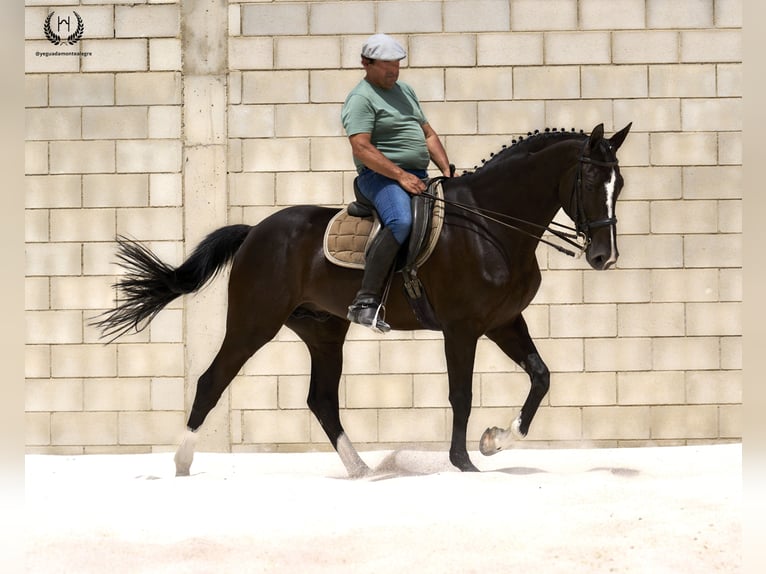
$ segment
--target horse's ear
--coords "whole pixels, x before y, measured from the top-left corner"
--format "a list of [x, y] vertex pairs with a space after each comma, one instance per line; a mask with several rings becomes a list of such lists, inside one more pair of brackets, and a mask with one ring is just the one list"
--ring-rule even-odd
[[603, 122], [595, 127], [591, 133], [588, 145], [589, 149], [595, 149], [600, 141], [603, 139], [604, 133], [604, 127]]
[[609, 140], [611, 148], [615, 151], [621, 146], [629, 132], [632, 125], [632, 122], [620, 131], [614, 134]]

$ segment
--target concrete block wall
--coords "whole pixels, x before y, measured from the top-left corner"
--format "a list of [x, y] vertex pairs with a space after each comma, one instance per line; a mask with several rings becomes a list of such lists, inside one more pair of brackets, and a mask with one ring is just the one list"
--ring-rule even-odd
[[[589, 129], [601, 121], [610, 133], [632, 121], [634, 127], [619, 156], [626, 184], [618, 205], [620, 259], [616, 268], [602, 274], [543, 246], [537, 253], [543, 272], [542, 288], [524, 316], [552, 373], [550, 391], [522, 447], [679, 444], [739, 440], [741, 433], [741, 0], [566, 0], [334, 1], [88, 0], [26, 0], [27, 178], [27, 440], [30, 452], [142, 452], [173, 449], [182, 431], [197, 378], [211, 360], [223, 335], [225, 279], [198, 295], [172, 303], [147, 330], [105, 347], [87, 321], [113, 303], [115, 234], [126, 234], [147, 242], [163, 259], [178, 265], [204, 234], [226, 223], [255, 223], [284, 206], [307, 203], [340, 206], [352, 197], [353, 163], [338, 115], [345, 95], [362, 77], [358, 54], [364, 38], [379, 31], [394, 35], [409, 49], [400, 77], [414, 87], [457, 168], [469, 169], [517, 135], [546, 127]], [[426, 331], [379, 336], [352, 326], [347, 343], [340, 391], [341, 415], [351, 439], [363, 448], [388, 448], [415, 443], [441, 449], [448, 443], [451, 421], [441, 337]], [[230, 451], [327, 449], [330, 444], [305, 405], [310, 365], [307, 350], [285, 329], [244, 366], [202, 429], [201, 449]], [[507, 426], [527, 395], [528, 377], [488, 340], [480, 340], [476, 363], [469, 449], [487, 426]], [[86, 24], [84, 38], [73, 47], [54, 47], [42, 33], [46, 15], [76, 10]], [[90, 55], [42, 56], [37, 53], [67, 49]]]

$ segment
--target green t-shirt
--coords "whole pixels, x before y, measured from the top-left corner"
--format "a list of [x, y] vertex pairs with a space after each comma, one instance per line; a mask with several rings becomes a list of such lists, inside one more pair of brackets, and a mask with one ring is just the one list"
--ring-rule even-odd
[[[403, 169], [427, 169], [430, 159], [422, 127], [427, 121], [416, 95], [410, 86], [399, 81], [389, 90], [376, 87], [363, 79], [348, 95], [342, 109], [341, 118], [347, 136], [363, 133], [371, 133], [371, 142], [384, 156]], [[360, 173], [365, 166], [354, 157], [357, 169]]]

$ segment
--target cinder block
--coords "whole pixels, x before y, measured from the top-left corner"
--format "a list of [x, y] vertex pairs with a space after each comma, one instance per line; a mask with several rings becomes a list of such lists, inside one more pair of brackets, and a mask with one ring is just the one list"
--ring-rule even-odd
[[694, 201], [685, 200], [681, 201], [662, 201], [652, 202], [651, 211], [652, 233], [714, 233], [718, 228], [718, 203], [713, 201], [698, 200]]
[[346, 406], [351, 409], [364, 408], [398, 408], [411, 407], [413, 403], [413, 381], [411, 375], [351, 375], [346, 377]]
[[183, 212], [181, 208], [173, 207], [158, 207], [156, 208], [122, 209], [118, 212], [116, 229], [118, 234], [130, 237], [138, 237], [144, 240], [179, 240], [183, 238]]
[[150, 188], [150, 196], [149, 205], [156, 207], [167, 206], [180, 206], [182, 203], [182, 179], [181, 174], [149, 174]]
[[25, 140], [56, 140], [79, 139], [81, 134], [81, 114], [79, 108], [46, 108], [42, 109], [25, 109]]
[[148, 39], [98, 39], [96, 40], [81, 40], [81, 51], [93, 52], [93, 55], [82, 59], [81, 70], [85, 72], [144, 72], [148, 70]]
[[439, 69], [417, 68], [410, 68], [406, 70], [406, 75], [403, 80], [414, 88], [421, 103], [430, 101], [441, 102], [445, 100], [445, 75], [443, 70]]
[[623, 236], [619, 240], [620, 257], [618, 261], [618, 266], [623, 269], [668, 268], [681, 267], [684, 259], [683, 237], [674, 235], [660, 235], [651, 237]]
[[226, 92], [225, 77], [221, 75], [217, 76], [200, 75], [192, 76], [187, 74], [184, 78], [184, 142], [188, 145], [200, 145], [223, 144], [227, 136], [226, 125]]
[[551, 337], [557, 338], [564, 337], [609, 337], [617, 335], [617, 306], [613, 304], [591, 304], [587, 305], [550, 305], [550, 313]]
[[260, 349], [248, 362], [244, 368], [244, 375], [310, 375], [310, 357], [306, 346], [301, 342], [287, 342], [273, 341]]
[[50, 88], [50, 106], [108, 106], [114, 104], [115, 94], [115, 75], [111, 73], [93, 73], [85, 74], [78, 73], [74, 74], [57, 74], [49, 76]]
[[715, 134], [711, 133], [655, 133], [650, 135], [651, 141], [651, 160], [653, 164], [660, 165], [715, 165], [717, 161], [717, 143]]
[[507, 34], [483, 33], [477, 36], [477, 65], [482, 66], [519, 66], [523, 65], [538, 66], [543, 64], [544, 44], [544, 35], [539, 33], [523, 33], [515, 32]]
[[681, 32], [680, 51], [681, 62], [695, 63], [700, 62], [732, 62], [737, 63], [742, 61], [742, 30], [698, 30]]
[[117, 171], [124, 173], [170, 172], [179, 172], [181, 168], [181, 142], [174, 140], [125, 140], [116, 142], [116, 157]]
[[250, 411], [243, 411], [242, 433], [243, 443], [299, 443], [310, 442], [310, 419], [311, 415], [307, 408], [302, 410]]
[[[525, 372], [512, 372], [510, 373], [483, 373], [480, 377], [480, 405], [484, 407], [511, 407], [520, 408], [524, 402], [530, 390], [530, 378]], [[479, 393], [475, 391], [474, 398], [475, 403]], [[446, 401], [448, 394], [448, 388], [445, 397]], [[545, 398], [543, 404], [548, 403]], [[448, 400], [446, 406], [450, 406]]]
[[[648, 94], [648, 76], [647, 65], [625, 65], [623, 66], [583, 66], [581, 70], [582, 80], [582, 97], [587, 98], [645, 98]], [[615, 119], [616, 124], [620, 125], [624, 122]], [[635, 130], [638, 124], [634, 123]]]
[[410, 38], [410, 50], [408, 54], [408, 59], [410, 67], [444, 67], [448, 69], [465, 66], [474, 66], [476, 62], [476, 36], [471, 34], [445, 34], [441, 35], [418, 35]]
[[48, 173], [49, 167], [49, 145], [47, 141], [42, 141], [38, 142], [25, 142], [25, 152], [24, 156], [25, 166], [24, 165], [26, 175], [44, 174]]
[[257, 72], [246, 72], [242, 74], [243, 103], [263, 104], [268, 103], [305, 103], [309, 101], [309, 77], [306, 71], [299, 70], [295, 71]]
[[620, 30], [629, 29], [642, 29], [646, 26], [645, 10], [645, 0], [580, 0], [580, 18], [579, 22], [582, 29]]
[[51, 55], [58, 50], [47, 40], [27, 40], [24, 44], [25, 57], [24, 62], [24, 69], [25, 73], [46, 73], [44, 74], [73, 73], [78, 72], [80, 68], [80, 58], [71, 56], [59, 56]]
[[115, 144], [111, 141], [55, 141], [50, 143], [50, 173], [107, 173], [115, 171]]
[[368, 2], [353, 3], [343, 2], [322, 2], [311, 5], [309, 17], [309, 30], [311, 35], [326, 34], [348, 34], [373, 33], [375, 29], [375, 4]]
[[545, 35], [545, 64], [549, 65], [586, 64], [605, 64], [610, 62], [611, 56], [611, 49], [610, 34], [606, 32], [590, 32], [578, 31], [576, 32], [552, 32]]
[[[450, 405], [448, 399], [449, 391], [447, 374], [426, 374], [414, 375], [413, 380], [413, 407], [435, 407], [448, 408]], [[474, 401], [479, 394], [480, 393], [474, 393]]]
[[650, 207], [651, 203], [647, 201], [620, 201], [617, 206], [616, 213], [619, 223], [618, 228], [620, 233], [635, 235], [638, 234], [648, 234], [650, 231]]
[[245, 140], [243, 144], [243, 167], [244, 171], [262, 172], [305, 171], [309, 170], [309, 140], [302, 138], [269, 139]]
[[297, 205], [308, 204], [337, 205], [343, 203], [343, 188], [340, 174], [303, 172], [301, 173], [278, 173], [276, 177], [276, 204], [281, 205]]
[[738, 370], [717, 371], [687, 371], [685, 376], [686, 390], [686, 403], [691, 404], [737, 404], [742, 402], [743, 396], [743, 387], [742, 372]]
[[167, 309], [155, 318], [154, 318], [149, 327], [149, 340], [154, 343], [176, 343], [174, 342], [182, 343], [184, 339], [183, 313], [181, 309]]
[[513, 77], [511, 68], [479, 68], [467, 69], [455, 68], [446, 70], [446, 96], [448, 100], [455, 101], [468, 100], [472, 101], [481, 100], [510, 100], [513, 96]]
[[718, 406], [693, 406], [679, 405], [677, 406], [657, 406], [651, 407], [651, 438], [660, 439], [716, 438], [718, 434]]
[[118, 370], [120, 377], [143, 377], [162, 376], [175, 377], [184, 375], [184, 348], [182, 344], [166, 343], [154, 343], [150, 345], [140, 344], [124, 344], [119, 346], [118, 361]]
[[707, 0], [679, 0], [669, 3], [662, 0], [647, 0], [646, 10], [647, 14], [647, 28], [709, 28], [713, 26], [713, 4]]
[[24, 102], [26, 108], [39, 107], [45, 107], [49, 105], [49, 100], [48, 75], [40, 74], [25, 74], [24, 83]]
[[147, 175], [143, 174], [95, 174], [82, 176], [82, 198], [83, 207], [134, 207], [147, 205], [149, 196], [149, 183]]
[[475, 103], [471, 102], [444, 102], [438, 103], [434, 102], [432, 103], [423, 104], [423, 110], [430, 124], [440, 135], [453, 134], [475, 134], [477, 129], [477, 107]]
[[381, 341], [380, 346], [380, 373], [386, 374], [431, 373], [442, 373], [446, 371], [446, 363], [442, 341], [416, 341], [405, 340], [403, 341]]
[[[278, 407], [281, 409], [305, 409], [307, 406], [307, 401], [310, 383], [309, 377], [305, 376], [277, 376], [278, 386]], [[345, 386], [341, 380], [338, 391], [339, 403], [342, 407], [345, 403]]]
[[261, 70], [274, 68], [274, 43], [271, 37], [262, 38], [238, 37], [230, 37], [228, 41], [228, 50], [229, 70]]
[[528, 440], [580, 440], [582, 436], [582, 411], [587, 410], [574, 407], [547, 407], [543, 406], [537, 412], [531, 424], [528, 436]]
[[742, 102], [740, 98], [718, 98], [716, 99], [696, 99], [682, 100], [681, 105], [682, 123], [684, 131], [742, 131]]
[[742, 405], [727, 405], [718, 407], [719, 415], [719, 437], [724, 438], [736, 438], [740, 439], [743, 435], [744, 418]]
[[51, 417], [49, 413], [37, 412], [25, 412], [25, 419], [24, 429], [25, 437], [25, 444], [28, 447], [40, 445], [49, 445], [51, 441], [50, 419]]
[[115, 24], [115, 38], [128, 38], [145, 37], [149, 38], [166, 37], [177, 37], [180, 33], [180, 7], [176, 4], [115, 6], [114, 20]]
[[[353, 441], [359, 443], [373, 443], [378, 442], [379, 438], [378, 433], [378, 415], [379, 411], [375, 409], [344, 409], [340, 414], [341, 421], [348, 437]], [[312, 432], [312, 441], [319, 442], [327, 443], [328, 439], [324, 431], [320, 430], [316, 432]], [[312, 423], [318, 425], [312, 416]]]
[[618, 31], [613, 33], [612, 40], [612, 62], [616, 64], [651, 64], [677, 62], [679, 50], [679, 36], [677, 31]]
[[651, 273], [647, 270], [636, 270], [612, 269], [608, 273], [594, 272], [584, 273], [584, 296], [582, 300], [587, 303], [645, 303], [651, 299]]
[[671, 65], [649, 66], [649, 96], [655, 98], [664, 98], [712, 97], [716, 95], [716, 70], [713, 64], [673, 64]]
[[81, 411], [83, 407], [83, 381], [76, 379], [53, 380], [49, 379], [30, 379], [25, 382], [25, 412], [46, 411], [51, 412], [60, 411]]
[[280, 69], [334, 69], [340, 67], [340, 38], [331, 36], [327, 37], [277, 37], [275, 49], [275, 68]]
[[183, 58], [181, 40], [176, 38], [150, 38], [149, 43], [149, 71], [181, 71]]
[[742, 238], [740, 234], [712, 234], [710, 235], [692, 235], [684, 237], [684, 267], [740, 267], [742, 263]]
[[510, 30], [510, 3], [503, 0], [458, 0], [444, 4], [444, 32], [481, 32], [504, 31]]
[[652, 362], [654, 370], [693, 370], [718, 369], [720, 365], [719, 356], [719, 342], [717, 337], [703, 337], [667, 338], [657, 337], [652, 342]]
[[692, 166], [683, 168], [683, 198], [688, 199], [742, 199], [743, 182], [742, 178], [743, 172], [741, 166]]
[[228, 118], [228, 135], [231, 137], [273, 137], [275, 132], [274, 106], [268, 105], [240, 105], [229, 107]]
[[720, 367], [727, 370], [742, 370], [742, 336], [720, 337], [721, 360]]
[[62, 209], [52, 211], [50, 224], [51, 230], [51, 240], [56, 242], [73, 241], [108, 241], [113, 239], [115, 235], [115, 212], [111, 209]]
[[409, 33], [419, 33], [438, 32], [442, 31], [442, 13], [443, 3], [435, 1], [391, 1], [377, 4], [377, 15], [378, 29], [390, 34]]
[[613, 339], [587, 339], [583, 342], [585, 347], [584, 360], [584, 369], [589, 372], [602, 371], [644, 371], [652, 369], [652, 340], [648, 338], [631, 338], [626, 337]]
[[[360, 80], [362, 75], [361, 71], [353, 70], [311, 70], [308, 84], [310, 87], [310, 101], [314, 103], [338, 103], [342, 104], [350, 91]], [[301, 85], [305, 94], [305, 79]]]
[[723, 269], [719, 271], [719, 277], [720, 301], [742, 301], [743, 288], [742, 287], [742, 269]]
[[274, 174], [266, 173], [229, 173], [229, 205], [264, 205], [271, 206], [275, 205], [275, 179]]
[[603, 123], [607, 131], [613, 131], [614, 127], [612, 123], [612, 109], [613, 105], [611, 100], [577, 100], [551, 101], [545, 102], [546, 117], [545, 126], [557, 126], [563, 130], [590, 128], [599, 124]]
[[741, 166], [743, 162], [742, 147], [742, 136], [741, 132], [723, 132], [718, 135], [718, 163], [721, 165], [730, 165]]
[[82, 382], [84, 411], [109, 411], [148, 410], [150, 406], [150, 384], [149, 379], [144, 378], [140, 379], [88, 379]]
[[119, 412], [119, 443], [124, 445], [143, 444], [174, 444], [185, 427], [185, 420], [184, 413], [170, 411], [164, 412], [159, 411], [155, 412]]
[[733, 200], [729, 201], [722, 201], [718, 202], [718, 230], [724, 233], [737, 233], [742, 231], [742, 200]]
[[87, 445], [106, 445], [117, 444], [117, 425], [118, 414], [114, 412], [53, 412], [50, 418], [51, 445], [70, 445], [74, 446]]
[[682, 195], [682, 168], [673, 166], [654, 166], [650, 167], [621, 167], [621, 173], [626, 184], [621, 194], [617, 209], [619, 210], [620, 203], [625, 200], [646, 199], [650, 200], [665, 199], [679, 199]]
[[52, 348], [48, 345], [41, 345], [37, 346], [29, 344], [25, 344], [25, 376], [28, 378], [46, 378], [51, 376], [51, 364], [50, 350]]
[[276, 106], [275, 132], [277, 137], [339, 136], [343, 135], [342, 123], [340, 119], [342, 107], [338, 104], [310, 104], [304, 105], [298, 104], [296, 105], [280, 105]]
[[550, 66], [546, 67], [518, 67], [514, 69], [514, 99], [576, 99], [580, 97], [580, 76], [579, 67], [571, 66]]
[[184, 411], [185, 407], [184, 400], [184, 389], [185, 383], [183, 378], [152, 378], [150, 382], [151, 402], [151, 410], [165, 411], [170, 410]]
[[388, 409], [380, 410], [378, 415], [379, 427], [379, 441], [384, 442], [430, 442], [448, 440], [448, 432], [443, 409], [424, 409]]
[[548, 270], [542, 272], [542, 280], [540, 288], [533, 301], [536, 304], [555, 304], [578, 303], [583, 301], [583, 277], [581, 272], [561, 271], [557, 271]]
[[26, 275], [31, 276], [48, 275], [52, 276], [63, 275], [78, 275], [81, 270], [81, 246], [74, 243], [44, 243], [42, 244], [27, 244], [26, 249]]
[[681, 110], [678, 100], [672, 99], [641, 99], [617, 100], [613, 102], [614, 109], [615, 125], [620, 126], [633, 122], [632, 129], [651, 132], [672, 131], [679, 131], [681, 127]]
[[117, 74], [115, 79], [116, 105], [182, 105], [182, 87], [181, 74], [177, 72], [145, 72], [147, 73], [123, 74]]
[[180, 139], [182, 135], [181, 129], [182, 123], [182, 106], [151, 106], [148, 110], [148, 137], [152, 139]]
[[26, 243], [35, 242], [45, 242], [49, 240], [49, 214], [48, 210], [30, 210], [28, 209], [24, 211], [24, 234]]
[[695, 301], [716, 301], [718, 297], [718, 271], [714, 269], [656, 269], [651, 271], [651, 288], [652, 300], [657, 302], [670, 301], [688, 302]]
[[[537, 129], [541, 129], [545, 124], [545, 103], [541, 101], [507, 101], [485, 102], [478, 102], [478, 132], [484, 134], [508, 134], [525, 133]], [[486, 157], [489, 153], [499, 151], [499, 148], [493, 149], [487, 148], [476, 152]], [[477, 155], [470, 159], [476, 163], [479, 156]], [[505, 143], [509, 143], [510, 138], [505, 135]]]
[[98, 107], [84, 108], [82, 115], [82, 139], [131, 139], [146, 138], [148, 134], [148, 117], [147, 108], [143, 107]]
[[[114, 303], [111, 285], [114, 281], [114, 277], [57, 277], [51, 279], [51, 305], [53, 309], [61, 310], [66, 309], [78, 310], [83, 309], [101, 309], [108, 308]], [[80, 331], [82, 327], [82, 320], [80, 320]], [[71, 342], [81, 342], [79, 341], [67, 341]]]
[[577, 0], [514, 0], [511, 15], [511, 27], [514, 31], [537, 30], [571, 30], [577, 28]]
[[50, 308], [50, 297], [49, 278], [45, 277], [25, 277], [25, 310], [46, 310]]
[[743, 91], [742, 87], [743, 79], [743, 71], [742, 73], [743, 64], [721, 64], [717, 65], [717, 95], [720, 97], [735, 97], [742, 96]]
[[575, 406], [614, 405], [617, 401], [617, 387], [615, 373], [559, 373], [552, 377], [548, 400], [552, 406]]
[[651, 420], [650, 407], [641, 406], [603, 407], [596, 406], [584, 408], [582, 413], [583, 425], [582, 438], [593, 440], [633, 440], [650, 438], [650, 428]]
[[242, 35], [247, 36], [304, 35], [308, 33], [308, 4], [280, 3], [276, 4], [246, 4], [241, 7], [241, 17]]
[[617, 386], [618, 404], [624, 405], [684, 404], [685, 400], [685, 390], [684, 373], [680, 371], [617, 373]]
[[699, 302], [697, 303], [687, 303], [686, 308], [686, 334], [690, 336], [703, 336], [742, 335], [741, 303], [735, 302]]
[[566, 372], [580, 372], [585, 367], [583, 349], [583, 340], [579, 339], [537, 339], [535, 343], [541, 357], [548, 367], [551, 373]]

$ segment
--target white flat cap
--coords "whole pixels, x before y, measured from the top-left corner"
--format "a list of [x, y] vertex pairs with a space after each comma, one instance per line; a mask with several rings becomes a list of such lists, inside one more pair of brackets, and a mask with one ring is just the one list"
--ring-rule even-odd
[[375, 60], [392, 61], [401, 60], [407, 56], [406, 50], [393, 38], [385, 34], [376, 34], [367, 39], [362, 48], [362, 56], [369, 59]]

